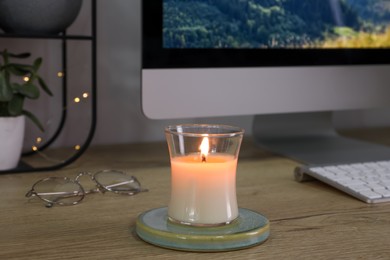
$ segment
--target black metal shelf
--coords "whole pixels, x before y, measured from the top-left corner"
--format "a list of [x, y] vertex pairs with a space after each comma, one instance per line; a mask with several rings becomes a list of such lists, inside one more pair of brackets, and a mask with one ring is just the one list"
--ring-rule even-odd
[[[45, 143], [38, 147], [38, 151], [42, 151], [50, 146], [58, 137], [62, 131], [66, 121], [67, 115], [67, 93], [68, 89], [67, 84], [67, 40], [90, 41], [91, 45], [91, 106], [91, 123], [88, 135], [83, 143], [80, 147], [71, 157], [60, 163], [54, 165], [42, 167], [33, 167], [28, 165], [22, 161], [19, 164], [15, 169], [0, 171], [1, 174], [24, 172], [46, 171], [58, 169], [68, 165], [73, 162], [81, 156], [89, 146], [93, 138], [95, 132], [97, 117], [97, 42], [97, 0], [91, 0], [91, 35], [67, 35], [66, 31], [63, 32], [57, 35], [35, 35], [22, 34], [0, 33], [0, 38], [13, 38], [58, 40], [62, 41], [62, 68], [64, 75], [62, 78], [62, 106], [63, 108], [59, 125], [54, 133]], [[23, 156], [28, 156], [36, 153], [32, 151], [23, 154]]]

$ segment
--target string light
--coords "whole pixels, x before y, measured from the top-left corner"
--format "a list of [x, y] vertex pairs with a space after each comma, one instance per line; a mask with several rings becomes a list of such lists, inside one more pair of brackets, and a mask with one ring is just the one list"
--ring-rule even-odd
[[[65, 161], [63, 161], [50, 158], [46, 155], [40, 151], [39, 152], [39, 148], [37, 145], [41, 144], [43, 140], [43, 138], [41, 137], [36, 137], [35, 142], [37, 144], [32, 146], [32, 151], [33, 151], [45, 158], [46, 160], [55, 162], [59, 162], [61, 163]], [[81, 96], [82, 96], [83, 99], [85, 99], [89, 98], [89, 93], [87, 92], [83, 92]], [[81, 98], [80, 97], [76, 97], [72, 100], [76, 103], [80, 103], [81, 102]], [[64, 73], [60, 71], [58, 72], [57, 73], [57, 77], [61, 78], [64, 77]], [[74, 146], [74, 150], [76, 150], [77, 151], [81, 149], [81, 145], [78, 144]], [[24, 76], [23, 79], [26, 83], [27, 82], [31, 79], [27, 76]]]
[[45, 154], [40, 151], [39, 150], [37, 146], [32, 146], [32, 150], [45, 159], [45, 160], [56, 163], [63, 163], [66, 161], [51, 158]]
[[[87, 99], [89, 97], [89, 93], [88, 92], [84, 92], [82, 95], [83, 100], [84, 99]], [[80, 97], [75, 97], [74, 100], [75, 104], [76, 103], [82, 102], [81, 101]]]
[[39, 144], [42, 142], [42, 138], [41, 137], [37, 137], [36, 139], [36, 143]]

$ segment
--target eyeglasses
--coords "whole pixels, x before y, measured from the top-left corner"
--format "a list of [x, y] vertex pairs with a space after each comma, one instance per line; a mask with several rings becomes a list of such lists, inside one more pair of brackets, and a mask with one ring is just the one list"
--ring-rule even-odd
[[[133, 176], [126, 175], [124, 172], [113, 170], [102, 170], [94, 174], [87, 172], [82, 172], [78, 174], [74, 180], [66, 177], [50, 177], [38, 181], [33, 185], [31, 190], [27, 192], [25, 196], [29, 198], [35, 196], [46, 202], [45, 206], [49, 208], [55, 205], [55, 204], [64, 206], [77, 204], [82, 201], [87, 194], [101, 192], [99, 193], [104, 193], [107, 191], [113, 192], [119, 194], [130, 195], [134, 195], [139, 193], [149, 191], [146, 189], [142, 189], [139, 181]], [[85, 176], [85, 175], [89, 176], [96, 184], [96, 188], [87, 191], [82, 187], [79, 181], [80, 177]]]

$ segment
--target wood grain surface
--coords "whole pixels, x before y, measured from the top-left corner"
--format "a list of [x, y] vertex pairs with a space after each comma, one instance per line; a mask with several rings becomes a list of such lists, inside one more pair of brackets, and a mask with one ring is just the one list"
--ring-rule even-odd
[[[371, 205], [359, 201], [318, 181], [300, 183], [294, 182], [293, 171], [299, 163], [285, 158], [270, 154], [260, 150], [249, 141], [243, 144], [238, 165], [237, 182], [237, 194], [239, 206], [260, 212], [271, 221], [271, 235], [265, 243], [248, 249], [229, 252], [213, 253], [197, 253], [177, 251], [160, 248], [146, 243], [139, 239], [134, 232], [134, 225], [138, 214], [150, 209], [168, 205], [170, 193], [170, 173], [168, 152], [165, 143], [136, 144], [92, 147], [76, 162], [60, 170], [47, 172], [0, 175], [0, 259], [177, 259], [365, 259], [390, 259], [390, 203]], [[25, 194], [37, 180], [50, 176], [63, 176], [74, 177], [80, 171], [96, 171], [102, 169], [119, 169], [136, 176], [148, 191], [132, 197], [108, 193], [88, 195], [79, 205], [46, 208], [38, 198], [28, 199]], [[376, 133], [356, 132], [349, 135], [389, 144], [389, 129], [378, 129]], [[93, 184], [86, 178], [81, 181], [87, 188]]]

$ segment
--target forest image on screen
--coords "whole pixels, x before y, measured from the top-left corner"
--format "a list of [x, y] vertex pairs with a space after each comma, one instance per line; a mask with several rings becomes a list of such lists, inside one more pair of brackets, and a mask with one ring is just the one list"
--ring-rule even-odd
[[390, 48], [390, 0], [384, 0], [163, 0], [163, 47], [176, 49], [191, 48], [213, 49], [218, 48], [236, 49], [271, 48], [375, 48]]

